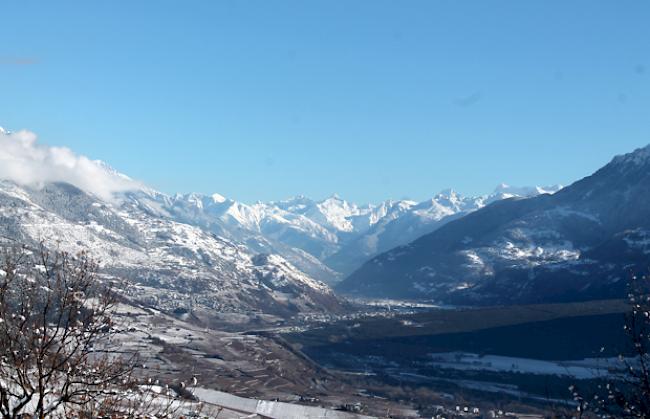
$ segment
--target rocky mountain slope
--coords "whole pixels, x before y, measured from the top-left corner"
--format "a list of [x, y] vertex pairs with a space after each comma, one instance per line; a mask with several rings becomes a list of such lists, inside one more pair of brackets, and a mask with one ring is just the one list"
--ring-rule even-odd
[[499, 201], [454, 221], [411, 243], [388, 251], [368, 262], [339, 285], [338, 290], [350, 294], [378, 297], [430, 299], [448, 303], [467, 304], [484, 304], [579, 300], [583, 299], [617, 297], [624, 293], [627, 281], [635, 271], [647, 270], [650, 261], [650, 146], [615, 158], [612, 162], [595, 173], [552, 195], [546, 194], [527, 199], [513, 198]]
[[[309, 277], [280, 256], [253, 252], [246, 247], [192, 225], [164, 216], [158, 208], [146, 206], [130, 192], [111, 202], [100, 199], [67, 183], [54, 183], [33, 187], [20, 186], [10, 181], [0, 181], [0, 236], [5, 243], [22, 243], [34, 246], [43, 241], [46, 246], [71, 252], [86, 251], [101, 261], [102, 275], [121, 278], [143, 287], [144, 292], [130, 297], [158, 308], [199, 316], [231, 318], [240, 314], [285, 318], [299, 314], [342, 311], [344, 305], [326, 285]], [[155, 192], [139, 191], [136, 195], [150, 194], [153, 202], [157, 199]]]

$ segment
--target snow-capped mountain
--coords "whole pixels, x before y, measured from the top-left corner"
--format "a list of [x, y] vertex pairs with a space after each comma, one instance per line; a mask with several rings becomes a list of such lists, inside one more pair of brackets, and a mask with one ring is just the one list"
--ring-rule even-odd
[[340, 247], [335, 253], [325, 259], [325, 263], [332, 268], [344, 274], [349, 274], [363, 263], [378, 254], [390, 249], [410, 242], [437, 229], [448, 222], [481, 208], [486, 205], [497, 200], [517, 196], [534, 196], [540, 193], [552, 193], [562, 188], [558, 186], [543, 188], [524, 188], [506, 192], [503, 186], [491, 194], [475, 197], [466, 197], [451, 189], [444, 190], [428, 200], [417, 202], [405, 200], [399, 201], [386, 201], [373, 208], [374, 212], [362, 229], [357, 230], [355, 234], [344, 237], [339, 241]]
[[[338, 275], [312, 255], [299, 248], [275, 239], [273, 234], [264, 235], [267, 230], [268, 220], [264, 220], [264, 215], [257, 206], [251, 206], [227, 199], [216, 193], [210, 196], [191, 194], [170, 196], [152, 191], [135, 190], [126, 192], [121, 196], [127, 198], [136, 206], [148, 213], [194, 226], [212, 234], [229, 240], [247, 248], [253, 253], [272, 253], [279, 254], [302, 271], [315, 279], [329, 282]], [[280, 220], [282, 226], [286, 221]]]
[[338, 286], [342, 292], [368, 296], [422, 298], [462, 304], [518, 303], [618, 297], [623, 295], [629, 275], [636, 271], [647, 271], [650, 261], [650, 146], [615, 158], [612, 162], [592, 175], [551, 195], [546, 194], [527, 199], [515, 198], [501, 200], [456, 220], [409, 244], [386, 252], [368, 262]]
[[543, 194], [552, 194], [563, 188], [559, 185], [555, 185], [543, 187], [538, 186], [532, 187], [517, 187], [502, 183], [496, 187], [491, 196], [492, 200], [516, 197], [530, 197]]
[[[122, 278], [141, 287], [142, 294], [129, 297], [158, 308], [191, 310], [194, 315], [212, 319], [216, 316], [231, 316], [235, 313], [258, 313], [262, 316], [280, 316], [286, 318], [300, 313], [340, 311], [344, 304], [332, 292], [328, 286], [306, 275], [280, 256], [255, 253], [247, 247], [211, 233], [197, 226], [180, 222], [169, 216], [162, 207], [154, 205], [164, 199], [164, 195], [142, 191], [126, 193], [120, 200], [108, 202], [66, 183], [51, 183], [36, 187], [22, 186], [10, 181], [0, 181], [0, 235], [4, 241], [36, 245], [42, 241], [48, 248], [56, 248], [72, 252], [87, 251], [101, 262], [101, 272], [106, 275]], [[136, 197], [150, 196], [148, 203]]]
[[493, 201], [516, 196], [534, 196], [541, 193], [552, 193], [560, 190], [559, 186], [543, 188], [514, 188], [501, 184], [492, 194], [476, 197], [464, 197], [452, 190], [443, 191], [430, 199], [419, 203], [407, 200], [388, 200], [375, 205], [359, 205], [346, 201], [335, 195], [319, 202], [302, 196], [287, 200], [249, 205], [228, 199], [220, 195], [207, 196], [198, 194], [180, 195], [158, 199], [155, 205], [174, 219], [204, 228], [214, 233], [245, 244], [254, 250], [280, 254], [302, 270], [316, 278], [331, 283], [350, 273], [372, 257], [391, 248], [407, 243], [438, 228], [447, 222], [480, 208]]
[[[335, 195], [319, 202], [302, 196], [287, 200], [249, 205], [229, 199], [217, 193], [210, 195], [190, 194], [169, 196], [151, 189], [101, 162], [78, 155], [69, 149], [39, 145], [35, 135], [28, 131], [8, 132], [3, 129], [0, 133], [0, 179], [6, 179], [0, 186], [1, 207], [4, 216], [0, 230], [6, 237], [35, 243], [43, 239], [50, 245], [57, 243], [66, 250], [74, 251], [89, 248], [100, 257], [111, 272], [153, 284], [153, 288], [180, 291], [198, 287], [205, 290], [201, 295], [214, 300], [212, 304], [251, 309], [275, 301], [272, 311], [306, 311], [322, 298], [322, 307], [340, 304], [329, 290], [317, 281], [335, 282], [373, 256], [385, 250], [408, 242], [493, 201], [511, 196], [537, 194], [546, 190], [537, 188], [518, 190], [502, 184], [494, 194], [468, 199], [452, 191], [446, 191], [425, 202], [386, 201], [376, 205], [359, 205], [346, 201]], [[276, 272], [279, 277], [292, 279], [285, 283], [277, 278], [265, 285], [258, 281], [259, 277], [269, 278], [268, 272]], [[178, 302], [191, 300], [186, 296], [169, 298]], [[259, 262], [263, 260], [274, 268], [263, 268]]]

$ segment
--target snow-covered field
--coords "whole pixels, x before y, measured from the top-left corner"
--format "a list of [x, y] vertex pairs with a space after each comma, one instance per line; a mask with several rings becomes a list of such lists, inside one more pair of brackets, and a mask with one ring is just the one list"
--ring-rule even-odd
[[451, 369], [519, 373], [542, 375], [550, 375], [565, 376], [580, 379], [592, 379], [602, 377], [621, 369], [622, 365], [617, 358], [595, 359], [587, 359], [579, 361], [550, 361], [492, 355], [482, 355], [458, 352], [440, 353], [431, 354], [432, 361], [429, 365]]
[[254, 415], [256, 414], [266, 418], [275, 419], [313, 419], [320, 418], [343, 419], [370, 419], [374, 417], [357, 414], [316, 407], [262, 400], [238, 397], [231, 394], [203, 388], [196, 388], [193, 393], [200, 399], [214, 405], [223, 407], [231, 411]]

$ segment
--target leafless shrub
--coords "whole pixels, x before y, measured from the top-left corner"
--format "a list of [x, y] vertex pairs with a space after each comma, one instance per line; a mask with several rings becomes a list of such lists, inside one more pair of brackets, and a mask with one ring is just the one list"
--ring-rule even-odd
[[136, 356], [127, 357], [102, 350], [103, 346], [120, 330], [113, 320], [117, 297], [109, 285], [97, 277], [97, 265], [85, 252], [72, 256], [65, 252], [50, 252], [43, 245], [36, 249], [24, 247], [4, 249], [0, 266], [0, 417], [5, 418], [28, 417], [65, 417], [92, 418], [105, 416], [116, 417], [173, 417], [184, 406], [170, 389], [150, 380], [143, 382], [134, 375], [138, 361]]
[[628, 297], [631, 309], [626, 315], [625, 328], [631, 353], [619, 355], [619, 359], [623, 371], [605, 379], [598, 385], [598, 391], [590, 396], [584, 396], [574, 385], [570, 389], [573, 393], [574, 399], [578, 404], [578, 416], [594, 416], [608, 418], [650, 418], [650, 278], [646, 276], [632, 278], [630, 285], [630, 291]]

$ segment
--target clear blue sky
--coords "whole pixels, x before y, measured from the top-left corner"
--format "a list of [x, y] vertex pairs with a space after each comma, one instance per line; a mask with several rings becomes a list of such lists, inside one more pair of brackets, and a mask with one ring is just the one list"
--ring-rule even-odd
[[650, 2], [641, 0], [421, 1], [151, 1], [39, 1], [3, 2], [0, 7], [0, 126], [33, 129], [46, 144], [67, 146], [80, 153], [109, 162], [113, 167], [166, 192], [215, 192], [244, 201], [278, 199], [301, 193], [318, 198], [334, 193], [361, 202], [407, 197], [421, 200], [448, 186], [467, 194], [488, 192], [500, 181], [519, 185], [567, 183], [592, 172], [615, 155], [650, 143]]

